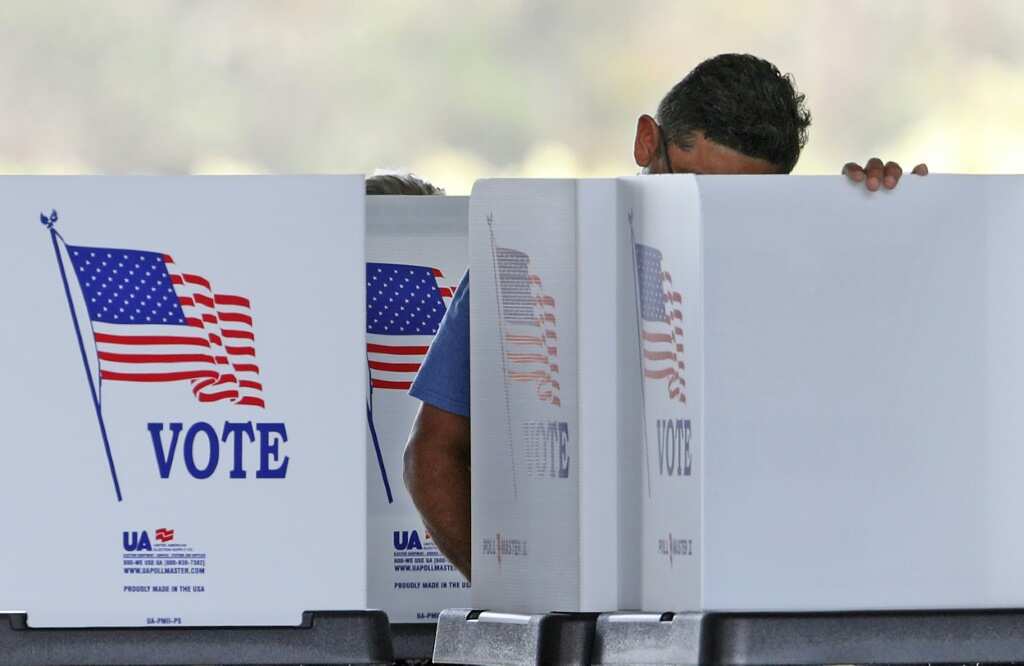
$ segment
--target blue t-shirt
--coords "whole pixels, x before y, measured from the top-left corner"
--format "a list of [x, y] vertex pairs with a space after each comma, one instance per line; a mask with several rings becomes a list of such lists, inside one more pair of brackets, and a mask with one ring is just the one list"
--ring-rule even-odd
[[466, 417], [470, 416], [469, 284], [468, 269], [462, 279], [429, 349], [427, 355], [409, 392], [412, 396], [439, 409]]

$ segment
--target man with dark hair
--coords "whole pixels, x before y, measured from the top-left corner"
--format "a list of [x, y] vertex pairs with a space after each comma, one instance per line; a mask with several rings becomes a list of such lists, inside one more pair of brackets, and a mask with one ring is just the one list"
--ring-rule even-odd
[[[659, 104], [655, 117], [643, 114], [638, 121], [634, 150], [635, 162], [647, 173], [744, 174], [784, 174], [792, 171], [806, 142], [811, 115], [804, 105], [804, 96], [797, 91], [791, 75], [784, 75], [771, 63], [751, 55], [723, 54], [702, 62], [668, 92]], [[879, 158], [873, 158], [863, 167], [851, 161], [841, 171], [855, 182], [866, 182], [867, 190], [892, 189], [902, 177], [902, 168], [894, 162], [883, 163]], [[927, 166], [919, 163], [911, 173], [927, 176]]]
[[[699, 147], [713, 145], [727, 148], [759, 161], [767, 173], [789, 173], [793, 168], [806, 141], [811, 118], [804, 104], [804, 95], [797, 93], [791, 77], [782, 75], [772, 63], [747, 55], [728, 54], [702, 63], [671, 89], [658, 106], [655, 122], [659, 129], [662, 156], [668, 155], [676, 147], [682, 167], [693, 161], [692, 155], [701, 152]], [[641, 130], [649, 130], [650, 116], [641, 116]], [[669, 174], [675, 170], [668, 161], [664, 166]]]
[[[781, 74], [773, 64], [750, 55], [724, 54], [701, 63], [669, 91], [659, 105], [655, 118], [645, 114], [638, 119], [633, 158], [644, 173], [745, 174], [782, 174], [791, 172], [807, 139], [810, 115], [790, 76]], [[415, 503], [440, 550], [469, 579], [471, 563], [470, 491], [469, 332], [469, 274], [465, 273], [410, 393], [423, 401], [406, 448], [404, 478]], [[873, 158], [863, 168], [851, 161], [842, 170], [854, 182], [864, 182], [869, 191], [895, 187], [903, 172], [898, 164]], [[928, 174], [924, 164], [915, 167], [914, 174]]]

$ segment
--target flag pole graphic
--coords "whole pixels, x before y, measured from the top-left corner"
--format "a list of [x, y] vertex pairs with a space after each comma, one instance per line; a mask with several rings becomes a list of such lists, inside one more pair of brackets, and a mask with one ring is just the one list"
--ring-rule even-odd
[[102, 413], [101, 405], [88, 362], [81, 330], [76, 313], [66, 272], [60, 252], [58, 240], [64, 242], [63, 237], [53, 228], [58, 219], [57, 213], [54, 209], [48, 218], [45, 214], [40, 214], [40, 221], [49, 230], [54, 250], [79, 347], [96, 414], [115, 491], [118, 502], [122, 502], [122, 495], [111, 451]]
[[514, 497], [518, 498], [517, 478], [511, 420], [511, 413], [508, 386], [509, 376], [507, 366], [507, 360], [505, 348], [505, 339], [506, 331], [504, 321], [504, 313], [499, 282], [499, 273], [497, 261], [497, 250], [493, 226], [494, 222], [493, 213], [489, 213], [486, 218], [489, 230], [492, 258], [499, 323], [499, 338], [503, 372], [503, 384], [505, 400], [506, 422], [512, 473], [512, 481]]
[[628, 213], [628, 220], [630, 235], [630, 250], [633, 268], [633, 277], [637, 328], [638, 336], [638, 348], [640, 368], [640, 392], [642, 411], [642, 438], [647, 474], [647, 485], [648, 497], [651, 497], [650, 459], [648, 445], [647, 431], [644, 362], [640, 303], [639, 269], [637, 261], [637, 248], [634, 224], [634, 214], [631, 208]]
[[369, 358], [367, 358], [368, 365], [367, 367], [368, 371], [369, 393], [367, 400], [367, 420], [372, 439], [386, 494], [389, 505], [394, 502], [392, 492], [383, 458], [381, 449], [373, 418], [373, 382], [369, 367]]

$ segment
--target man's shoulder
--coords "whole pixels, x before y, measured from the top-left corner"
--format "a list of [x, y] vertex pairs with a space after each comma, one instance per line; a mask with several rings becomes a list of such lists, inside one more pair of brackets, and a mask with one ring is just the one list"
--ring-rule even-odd
[[446, 411], [468, 416], [469, 412], [469, 294], [469, 278], [467, 270], [463, 277], [436, 334], [410, 391], [413, 396]]

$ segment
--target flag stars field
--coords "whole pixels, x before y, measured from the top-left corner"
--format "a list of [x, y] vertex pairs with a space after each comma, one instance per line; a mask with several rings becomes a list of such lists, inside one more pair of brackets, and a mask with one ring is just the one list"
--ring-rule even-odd
[[370, 263], [367, 267], [367, 350], [373, 388], [404, 390], [408, 389], [436, 332], [452, 294], [452, 289], [439, 285], [439, 279], [444, 278], [440, 270], [430, 267], [398, 264]]

